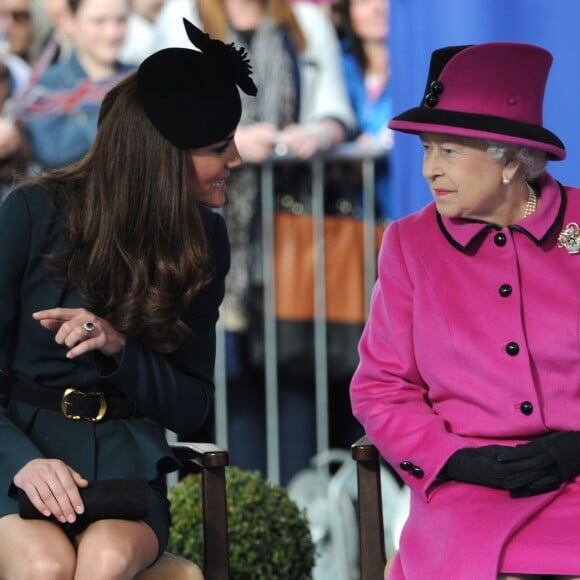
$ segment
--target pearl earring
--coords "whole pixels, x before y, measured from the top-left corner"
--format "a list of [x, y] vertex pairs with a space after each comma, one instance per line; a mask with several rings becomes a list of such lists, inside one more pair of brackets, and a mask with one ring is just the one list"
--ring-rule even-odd
[[510, 178], [505, 176], [502, 178], [502, 182], [504, 185], [508, 185], [510, 182]]

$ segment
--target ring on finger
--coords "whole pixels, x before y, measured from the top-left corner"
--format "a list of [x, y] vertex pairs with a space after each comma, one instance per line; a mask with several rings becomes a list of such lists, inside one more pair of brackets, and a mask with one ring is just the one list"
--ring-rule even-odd
[[95, 328], [94, 324], [91, 322], [85, 322], [83, 325], [84, 330], [89, 333], [93, 332]]

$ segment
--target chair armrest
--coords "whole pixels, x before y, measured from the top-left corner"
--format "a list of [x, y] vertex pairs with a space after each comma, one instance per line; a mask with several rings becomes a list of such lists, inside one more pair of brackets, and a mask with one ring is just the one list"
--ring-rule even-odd
[[227, 451], [220, 447], [212, 443], [175, 442], [171, 444], [172, 451], [177, 459], [183, 464], [192, 463], [202, 468], [217, 468], [229, 465], [229, 455]]
[[370, 461], [378, 463], [380, 456], [377, 449], [366, 435], [364, 435], [354, 443], [351, 447], [352, 456], [355, 461]]
[[171, 444], [173, 453], [186, 469], [201, 468], [202, 482], [204, 541], [204, 577], [219, 580], [229, 580], [229, 550], [228, 537], [225, 468], [229, 463], [229, 453], [215, 444], [204, 443], [176, 442]]
[[384, 577], [385, 566], [386, 562], [381, 490], [379, 452], [365, 435], [351, 446], [352, 457], [357, 463], [358, 503], [360, 550], [359, 566], [360, 570], [360, 580], [374, 580]]

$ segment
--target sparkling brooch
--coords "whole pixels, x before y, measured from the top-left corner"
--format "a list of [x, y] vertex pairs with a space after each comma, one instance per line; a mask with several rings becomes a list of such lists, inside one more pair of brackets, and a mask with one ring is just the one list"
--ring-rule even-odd
[[576, 254], [580, 253], [580, 228], [577, 223], [571, 222], [565, 227], [559, 235], [557, 240], [557, 244], [559, 248], [565, 247], [569, 254]]

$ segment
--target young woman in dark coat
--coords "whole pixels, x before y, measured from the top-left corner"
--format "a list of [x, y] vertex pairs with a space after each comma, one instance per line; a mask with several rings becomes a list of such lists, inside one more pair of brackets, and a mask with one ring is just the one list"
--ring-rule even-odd
[[[185, 21], [190, 38], [200, 50], [167, 49], [153, 55], [106, 95], [101, 109], [97, 139], [81, 162], [26, 183], [11, 193], [0, 208], [0, 377], [4, 392], [0, 412], [0, 577], [131, 579], [154, 562], [166, 547], [170, 522], [164, 475], [177, 467], [165, 439], [165, 428], [183, 434], [193, 432], [207, 417], [212, 399], [215, 352], [215, 328], [230, 260], [228, 237], [222, 217], [210, 210], [223, 205], [229, 172], [242, 163], [232, 136], [242, 113], [238, 88], [256, 94], [245, 53], [210, 38]], [[129, 520], [110, 515], [96, 521], [83, 497], [96, 481], [140, 478], [146, 486], [149, 500]], [[19, 514], [18, 491], [40, 512], [39, 519], [23, 519]]]

